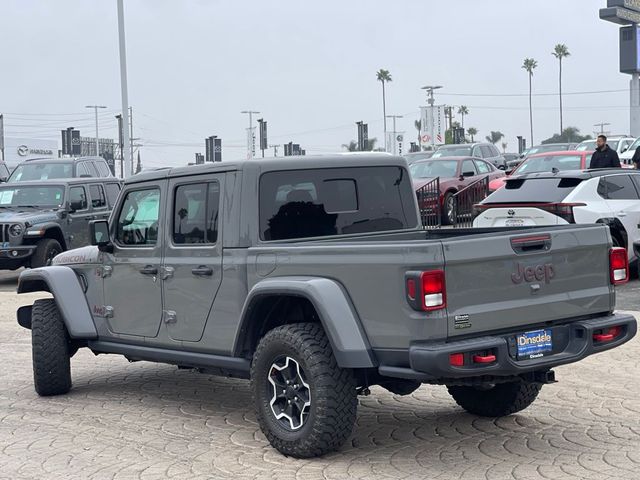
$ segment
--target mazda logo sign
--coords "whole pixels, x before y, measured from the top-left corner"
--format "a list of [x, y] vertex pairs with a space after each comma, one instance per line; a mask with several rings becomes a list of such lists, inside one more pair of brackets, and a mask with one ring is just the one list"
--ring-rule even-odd
[[28, 146], [23, 144], [24, 145], [19, 145], [17, 148], [17, 154], [20, 156], [27, 156], [29, 153], [29, 148]]

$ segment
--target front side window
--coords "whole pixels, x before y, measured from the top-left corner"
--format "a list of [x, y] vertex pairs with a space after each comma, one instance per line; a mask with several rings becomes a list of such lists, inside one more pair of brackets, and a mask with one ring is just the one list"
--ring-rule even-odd
[[116, 243], [128, 246], [135, 246], [156, 245], [158, 238], [159, 217], [160, 209], [160, 190], [156, 188], [141, 190], [129, 191], [126, 195], [117, 219], [116, 230]]
[[97, 169], [93, 161], [84, 162], [88, 172], [91, 177], [99, 177], [99, 174]]
[[93, 208], [105, 208], [107, 205], [105, 194], [102, 185], [91, 185], [90, 188], [91, 203]]
[[46, 163], [31, 163], [27, 162], [17, 166], [8, 180], [8, 182], [15, 182], [52, 179], [73, 178], [73, 164], [71, 163], [56, 162]]
[[111, 171], [109, 167], [106, 162], [98, 161], [99, 162], [95, 162], [96, 168], [97, 166], [98, 172], [100, 177], [110, 177], [111, 175]]
[[340, 235], [413, 228], [417, 226], [414, 195], [410, 177], [404, 168], [397, 167], [356, 167], [348, 168], [312, 169], [270, 172], [261, 175], [259, 192], [260, 206], [260, 237], [264, 240], [276, 240]]
[[489, 173], [491, 172], [491, 168], [488, 163], [478, 160], [475, 162], [479, 173], [484, 174]]
[[217, 227], [219, 208], [219, 195], [220, 191], [218, 182], [204, 183], [181, 185], [176, 188], [174, 202], [173, 243], [177, 245], [190, 244], [212, 244], [217, 242]]
[[472, 173], [470, 174], [475, 175], [476, 175], [476, 168], [474, 162], [471, 160], [464, 160], [462, 164], [461, 173], [466, 174]]
[[483, 145], [483, 146], [479, 147], [481, 148], [483, 158], [491, 158], [497, 156], [492, 150], [491, 147]]
[[76, 211], [85, 210], [88, 208], [87, 198], [85, 188], [81, 186], [75, 186], [70, 188], [69, 193], [69, 202], [72, 209]]

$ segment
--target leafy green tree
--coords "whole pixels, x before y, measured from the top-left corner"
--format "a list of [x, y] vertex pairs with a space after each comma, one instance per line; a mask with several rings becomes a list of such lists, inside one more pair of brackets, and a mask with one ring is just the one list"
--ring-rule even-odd
[[[343, 148], [350, 152], [355, 152], [359, 151], [358, 147], [358, 143], [356, 140], [352, 140], [347, 144], [342, 144]], [[377, 142], [377, 138], [369, 138], [367, 143], [367, 147], [365, 151], [380, 151], [381, 149], [376, 150], [375, 148]]]
[[468, 135], [471, 137], [471, 141], [473, 144], [474, 140], [474, 136], [478, 134], [478, 130], [477, 129], [473, 127], [469, 127], [467, 130]]
[[489, 135], [485, 137], [488, 142], [495, 144], [499, 142], [504, 136], [503, 132], [497, 131], [491, 131]]
[[554, 49], [552, 55], [558, 59], [559, 63], [559, 87], [560, 125], [560, 132], [563, 132], [563, 117], [562, 94], [562, 60], [570, 55], [568, 48], [565, 44], [557, 44]]
[[469, 114], [469, 110], [467, 106], [461, 105], [458, 109], [457, 113], [460, 115], [461, 115], [461, 125], [463, 129], [464, 127], [464, 117]]
[[376, 72], [376, 76], [377, 80], [381, 82], [382, 86], [382, 94], [383, 114], [384, 136], [385, 149], [386, 151], [387, 133], [387, 128], [386, 105], [386, 101], [385, 84], [392, 81], [392, 77], [389, 70], [381, 69]]
[[536, 60], [532, 58], [525, 58], [522, 67], [524, 69], [528, 72], [529, 84], [529, 99], [530, 133], [530, 143], [533, 147], [534, 144], [533, 135], [533, 127], [532, 104], [532, 83], [533, 71], [538, 65]]
[[422, 147], [421, 132], [422, 128], [421, 119], [419, 119], [414, 121], [414, 127], [416, 128], [417, 132], [418, 140], [418, 144], [420, 147], [421, 148]]
[[579, 129], [575, 127], [568, 127], [563, 130], [562, 134], [556, 133], [551, 137], [542, 141], [541, 144], [560, 143], [578, 143], [588, 139], [592, 139], [590, 135], [581, 135]]

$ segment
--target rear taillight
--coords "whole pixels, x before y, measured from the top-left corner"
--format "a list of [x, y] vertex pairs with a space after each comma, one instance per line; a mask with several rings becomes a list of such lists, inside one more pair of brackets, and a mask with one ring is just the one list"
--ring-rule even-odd
[[629, 280], [629, 268], [627, 252], [625, 248], [619, 247], [614, 247], [610, 249], [609, 257], [610, 269], [610, 279], [612, 284], [617, 285], [625, 283]]
[[416, 310], [421, 311], [430, 311], [442, 309], [446, 307], [446, 296], [445, 275], [443, 270], [434, 270], [433, 271], [417, 272], [407, 272], [405, 277], [407, 302]]
[[585, 203], [557, 203], [555, 204], [550, 204], [548, 211], [564, 219], [569, 223], [575, 223], [575, 219], [573, 209], [579, 206], [585, 206]]

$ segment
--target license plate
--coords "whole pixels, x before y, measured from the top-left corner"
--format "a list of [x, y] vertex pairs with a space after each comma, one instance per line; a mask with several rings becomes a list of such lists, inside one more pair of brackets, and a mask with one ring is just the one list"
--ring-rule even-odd
[[552, 331], [547, 329], [543, 329], [524, 333], [516, 336], [517, 346], [517, 355], [518, 359], [531, 359], [543, 357], [548, 352], [552, 351]]
[[525, 223], [523, 219], [509, 219], [505, 220], [505, 225], [508, 227], [515, 227], [524, 226]]

